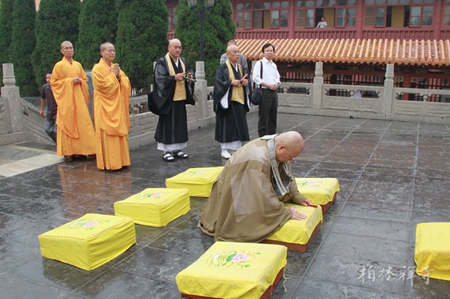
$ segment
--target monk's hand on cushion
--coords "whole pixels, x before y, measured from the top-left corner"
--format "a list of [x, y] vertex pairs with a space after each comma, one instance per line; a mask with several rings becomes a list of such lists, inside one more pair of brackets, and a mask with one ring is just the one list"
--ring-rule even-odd
[[304, 214], [298, 212], [294, 210], [291, 219], [298, 220], [304, 219], [308, 217]]
[[301, 204], [304, 206], [308, 206], [308, 204], [312, 204], [311, 200], [307, 199], [305, 199]]

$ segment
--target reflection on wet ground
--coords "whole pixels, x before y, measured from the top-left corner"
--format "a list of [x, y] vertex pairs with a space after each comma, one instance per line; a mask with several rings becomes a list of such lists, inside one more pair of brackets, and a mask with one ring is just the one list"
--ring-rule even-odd
[[[279, 131], [298, 130], [305, 139], [305, 152], [292, 163], [296, 177], [334, 177], [339, 180], [341, 189], [336, 202], [324, 217], [322, 229], [305, 253], [289, 252], [285, 283], [277, 285], [271, 298], [449, 298], [450, 282], [431, 279], [427, 281], [414, 275], [414, 244], [416, 224], [422, 222], [449, 222], [450, 129], [448, 125], [279, 114]], [[203, 233], [195, 226], [206, 199], [191, 198], [191, 211], [161, 229], [136, 225], [137, 244], [112, 261], [90, 272], [41, 257], [37, 235], [89, 213], [114, 214], [113, 203], [150, 187], [164, 187], [165, 179], [192, 167], [223, 166], [218, 143], [214, 141], [214, 126], [191, 131], [187, 151], [191, 158], [170, 163], [165, 162], [153, 144], [131, 151], [132, 166], [113, 172], [97, 171], [94, 159], [78, 160], [70, 164], [56, 161], [13, 176], [0, 176], [0, 289], [2, 298], [180, 298], [174, 276], [197, 259], [214, 241]], [[21, 160], [36, 156], [34, 150], [50, 150], [36, 144], [24, 144], [12, 147], [1, 147], [0, 161]], [[256, 138], [256, 112], [249, 115], [250, 138]], [[385, 273], [388, 269], [393, 273], [389, 280]]]

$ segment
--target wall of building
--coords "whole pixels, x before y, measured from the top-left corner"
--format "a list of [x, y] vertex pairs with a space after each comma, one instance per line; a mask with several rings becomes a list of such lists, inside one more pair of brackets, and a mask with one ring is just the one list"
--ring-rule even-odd
[[[368, 5], [363, 0], [357, 1], [353, 4], [346, 5], [344, 0], [342, 5], [336, 1], [334, 5], [330, 6], [326, 5], [320, 5], [314, 1], [298, 1], [300, 5], [294, 0], [282, 1], [289, 4], [288, 26], [284, 27], [275, 27], [271, 28], [270, 24], [266, 24], [265, 28], [236, 28], [236, 39], [290, 39], [294, 38], [315, 39], [400, 39], [427, 40], [440, 39], [444, 40], [449, 38], [449, 26], [443, 22], [445, 8], [450, 6], [442, 1], [434, 1], [434, 3], [428, 3], [427, 6], [433, 6], [432, 25], [422, 25], [422, 27], [409, 27], [405, 26], [405, 8], [411, 6], [422, 6], [422, 1], [403, 1], [402, 3], [396, 2], [391, 4], [386, 1], [372, 1], [372, 8], [383, 8], [386, 13], [382, 15], [384, 25], [380, 26], [375, 24], [370, 25], [366, 25], [366, 9]], [[328, 24], [328, 29], [317, 30], [315, 26], [311, 27], [305, 25], [297, 26], [297, 14], [299, 9], [306, 9], [314, 11], [314, 19], [317, 26], [317, 21], [323, 13]], [[335, 26], [335, 20], [337, 17], [336, 9], [351, 9], [356, 11], [355, 21], [354, 25], [350, 24], [342, 27]], [[262, 3], [258, 0], [249, 0], [245, 1], [247, 5], [244, 9], [241, 0], [230, 0], [233, 7], [233, 12], [232, 19], [236, 25], [236, 15], [244, 12], [251, 16], [252, 12], [260, 10], [259, 8], [254, 9], [250, 9], [254, 3]], [[264, 1], [265, 4], [276, 3], [277, 1]], [[388, 8], [392, 9], [392, 16], [387, 14]], [[264, 11], [270, 13], [272, 8], [268, 8]], [[242, 9], [237, 9], [239, 5]]]

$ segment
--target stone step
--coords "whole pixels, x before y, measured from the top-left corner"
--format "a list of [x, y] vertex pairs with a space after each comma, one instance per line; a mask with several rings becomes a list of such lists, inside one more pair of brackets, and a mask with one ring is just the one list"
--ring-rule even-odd
[[14, 144], [22, 142], [27, 141], [27, 133], [23, 131], [23, 132], [12, 133], [3, 135], [0, 135], [0, 145], [7, 145]]

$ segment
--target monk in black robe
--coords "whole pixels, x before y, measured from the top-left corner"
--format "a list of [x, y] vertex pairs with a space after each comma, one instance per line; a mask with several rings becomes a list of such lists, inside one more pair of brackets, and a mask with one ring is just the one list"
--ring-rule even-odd
[[242, 66], [238, 64], [239, 55], [239, 51], [238, 47], [234, 45], [230, 45], [227, 49], [227, 59], [225, 63], [220, 65], [216, 72], [214, 87], [214, 110], [216, 114], [216, 123], [215, 140], [221, 143], [221, 158], [228, 159], [231, 155], [229, 151], [235, 151], [242, 146], [242, 142], [249, 141], [249, 135], [246, 114], [249, 110], [249, 102], [246, 89], [248, 85], [248, 81], [243, 72]]
[[182, 151], [187, 147], [188, 135], [186, 104], [196, 105], [192, 95], [192, 84], [188, 77], [192, 72], [190, 66], [186, 60], [181, 57], [181, 42], [177, 39], [173, 39], [169, 41], [168, 52], [165, 56], [160, 58], [157, 62], [155, 69], [153, 86], [154, 88], [152, 95], [159, 117], [155, 134], [155, 139], [157, 142], [157, 149], [163, 151], [163, 159], [167, 161], [172, 161], [176, 158], [188, 158], [188, 154]]

